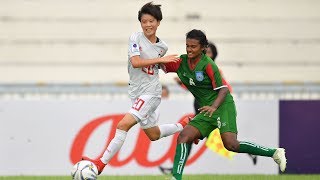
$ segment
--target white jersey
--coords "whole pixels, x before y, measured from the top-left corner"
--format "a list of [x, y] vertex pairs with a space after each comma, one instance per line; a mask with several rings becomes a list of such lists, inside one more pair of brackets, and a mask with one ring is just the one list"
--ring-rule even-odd
[[152, 65], [148, 67], [138, 68], [133, 68], [131, 61], [131, 57], [139, 55], [142, 60], [152, 59], [164, 56], [168, 49], [167, 44], [159, 39], [159, 42], [152, 44], [145, 36], [142, 32], [136, 32], [131, 35], [129, 39], [128, 52], [128, 71], [130, 79], [129, 82], [129, 90], [128, 90], [130, 98], [134, 99], [142, 95], [148, 95], [161, 96], [161, 92], [162, 90], [161, 85], [159, 79], [159, 65]]

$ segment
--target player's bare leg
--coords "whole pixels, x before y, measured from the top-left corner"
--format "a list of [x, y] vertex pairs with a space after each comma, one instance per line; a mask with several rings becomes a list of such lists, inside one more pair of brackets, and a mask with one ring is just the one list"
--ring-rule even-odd
[[202, 136], [201, 135], [198, 129], [193, 126], [187, 125], [182, 131], [179, 136], [177, 142], [176, 150], [175, 155], [173, 169], [172, 173], [174, 178], [177, 180], [181, 180], [184, 167], [191, 148], [191, 146], [194, 141], [195, 140], [200, 138]]
[[225, 148], [230, 151], [237, 152], [239, 152], [239, 149], [240, 145], [238, 140], [237, 139], [237, 134], [235, 133], [230, 132], [226, 132], [221, 134], [221, 139], [223, 143]]
[[[173, 167], [167, 168], [160, 166], [159, 167], [160, 171], [165, 174], [172, 174], [173, 170]], [[184, 127], [193, 119], [190, 117], [186, 117], [186, 118], [180, 121], [179, 123]], [[194, 144], [198, 144], [199, 143], [199, 139], [195, 139], [193, 142]], [[192, 143], [189, 150], [190, 152], [192, 148]], [[188, 159], [189, 153], [188, 156], [185, 158]]]
[[144, 131], [151, 141], [155, 141], [161, 138], [169, 136], [182, 131], [184, 127], [188, 124], [191, 119], [192, 118], [186, 117], [188, 118], [183, 119], [179, 122], [174, 124], [164, 124], [146, 129], [144, 129]]
[[119, 123], [118, 123], [115, 135], [114, 137], [109, 144], [102, 157], [97, 159], [91, 159], [87, 157], [83, 157], [82, 159], [91, 161], [92, 162], [97, 166], [98, 170], [98, 174], [100, 174], [103, 170], [105, 166], [111, 159], [121, 148], [126, 138], [127, 132], [137, 123], [135, 119], [131, 114], [127, 113]]
[[235, 133], [230, 132], [226, 132], [221, 134], [221, 138], [226, 149], [230, 151], [241, 153], [246, 153], [254, 155], [264, 156], [268, 157], [272, 157], [276, 163], [280, 166], [280, 170], [283, 172], [286, 168], [286, 164], [285, 149], [281, 148], [279, 148], [275, 149], [266, 147], [250, 142], [244, 141], [240, 141], [240, 143], [237, 139], [237, 134]]

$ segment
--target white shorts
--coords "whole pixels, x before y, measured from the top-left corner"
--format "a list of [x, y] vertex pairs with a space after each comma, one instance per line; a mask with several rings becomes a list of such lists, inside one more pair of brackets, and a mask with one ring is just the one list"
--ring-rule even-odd
[[137, 121], [140, 125], [142, 129], [147, 129], [152, 127], [157, 126], [157, 125], [159, 118], [159, 106], [161, 101], [161, 97], [149, 95], [142, 95], [136, 99], [132, 99], [132, 106], [130, 110], [129, 109], [129, 113], [134, 115]]

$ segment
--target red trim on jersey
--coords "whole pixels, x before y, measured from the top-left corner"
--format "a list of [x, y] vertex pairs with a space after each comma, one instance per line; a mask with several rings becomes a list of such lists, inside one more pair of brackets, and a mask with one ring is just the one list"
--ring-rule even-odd
[[166, 68], [164, 70], [166, 73], [171, 72], [176, 72], [180, 66], [180, 65], [182, 61], [181, 57], [180, 60], [177, 62], [172, 62], [164, 64], [162, 65]]
[[221, 69], [219, 69], [220, 75], [221, 73], [223, 85], [226, 85], [228, 88], [230, 93], [232, 93], [232, 86], [228, 83], [224, 77], [223, 72], [222, 73]]
[[209, 77], [210, 78], [212, 83], [213, 89], [218, 88], [216, 86], [216, 82], [214, 76], [214, 72], [211, 65], [209, 63], [206, 68], [206, 72]]

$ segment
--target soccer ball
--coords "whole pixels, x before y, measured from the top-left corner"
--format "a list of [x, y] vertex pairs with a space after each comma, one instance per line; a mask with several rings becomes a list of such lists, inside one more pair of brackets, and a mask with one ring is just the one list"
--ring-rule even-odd
[[74, 165], [72, 171], [71, 170], [71, 175], [73, 180], [95, 180], [97, 179], [98, 171], [96, 166], [91, 162], [86, 160], [81, 160], [83, 161], [80, 161]]

